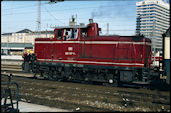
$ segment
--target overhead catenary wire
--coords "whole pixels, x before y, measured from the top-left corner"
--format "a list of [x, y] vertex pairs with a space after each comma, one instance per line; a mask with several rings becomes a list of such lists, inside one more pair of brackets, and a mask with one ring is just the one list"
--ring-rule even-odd
[[[10, 9], [14, 10], [17, 9], [21, 9], [29, 7], [29, 8], [32, 7], [37, 7], [37, 4], [33, 4], [35, 5], [31, 5], [27, 6], [29, 5], [25, 6], [13, 8], [12, 8], [2, 9], [4, 10], [12, 10]], [[49, 3], [41, 3], [41, 5], [44, 5]]]
[[[113, 21], [118, 20], [122, 20], [122, 18], [116, 18], [115, 20], [115, 17], [100, 17], [102, 18], [97, 19], [99, 18], [95, 18], [94, 20], [102, 21], [105, 21], [101, 19], [108, 18], [113, 18], [111, 19], [113, 20], [108, 20], [108, 22], [112, 21], [112, 23], [115, 23]], [[27, 19], [29, 20], [13, 20], [6, 22], [8, 23], [12, 22], [10, 23], [17, 22], [27, 22], [25, 21], [30, 22], [28, 21], [32, 22], [34, 20]], [[87, 18], [78, 18], [76, 19], [83, 20], [87, 20]], [[42, 21], [48, 21], [53, 19], [42, 19]], [[55, 20], [67, 20], [68, 22], [68, 19], [64, 19], [60, 18]], [[115, 22], [119, 25], [117, 26], [121, 25], [122, 27], [123, 21], [121, 24], [117, 22]], [[5, 20], [2, 20], [2, 24], [5, 23]], [[133, 17], [133, 16], [132, 15], [132, 17]], [[100, 19], [101, 20], [99, 20], [99, 19]], [[125, 24], [124, 23], [124, 25], [125, 25]], [[128, 23], [128, 25], [129, 25], [129, 24]]]
[[[55, 14], [52, 13], [57, 12], [59, 12], [56, 14], [63, 13], [63, 11], [70, 10], [76, 10], [80, 11], [82, 9], [97, 8], [99, 8], [99, 6], [94, 7], [94, 6], [89, 7], [73, 8], [70, 7], [66, 9], [62, 9], [49, 11], [46, 6], [46, 5], [43, 6], [44, 8], [45, 9], [40, 12], [42, 13], [46, 13], [50, 15], [52, 19], [54, 19], [63, 23], [61, 20], [69, 20], [65, 18], [62, 18], [60, 19], [53, 15]], [[27, 11], [29, 12], [14, 12], [13, 14], [9, 13], [11, 14], [2, 14], [5, 15], [12, 15], [27, 14], [32, 14], [37, 12], [33, 11], [35, 12], [31, 11]], [[97, 20], [100, 21], [106, 18], [112, 18], [111, 22], [112, 21], [118, 20], [116, 19], [114, 18], [116, 17], [104, 17], [104, 16], [100, 18], [92, 18]], [[105, 6], [105, 5], [102, 7], [118, 7], [123, 5], [109, 5]], [[130, 18], [133, 17], [137, 17], [135, 16], [127, 15], [127, 16], [125, 15], [124, 17]], [[118, 25], [114, 25], [110, 24], [110, 26], [127, 26], [127, 25], [120, 25], [122, 24]], [[80, 20], [79, 21], [82, 19], [82, 20], [86, 19], [87, 21], [87, 18], [80, 18], [76, 18]], [[130, 5], [136, 5], [134, 4], [127, 4], [127, 6]], [[117, 31], [115, 30], [108, 30], [111, 31]], [[120, 18], [117, 19], [120, 20], [122, 19]], [[46, 19], [47, 21], [51, 19]], [[118, 30], [121, 31], [125, 31], [123, 30]], [[116, 15], [119, 16], [121, 15]], [[131, 25], [128, 25], [128, 27], [129, 26]], [[20, 20], [19, 22], [21, 22]]]
[[67, 24], [58, 19], [49, 11], [48, 10], [45, 5], [44, 7], [50, 16], [52, 16], [54, 19], [63, 23], [65, 24]]
[[37, 35], [40, 35], [41, 27], [41, 1], [39, 0], [38, 3], [38, 9], [37, 22], [37, 30], [36, 28], [37, 32]]
[[[25, 6], [12, 8], [2, 9], [3, 10], [10, 10], [21, 9], [26, 8], [30, 7], [28, 8], [33, 7], [37, 7], [37, 4], [33, 4], [35, 5], [31, 5], [27, 6], [29, 5]], [[50, 3], [41, 3], [41, 5], [48, 5]], [[76, 7], [74, 6], [80, 6], [80, 4], [78, 5], [73, 5], [69, 7], [74, 7], [72, 6]], [[64, 6], [58, 6], [59, 8]], [[101, 5], [103, 4], [98, 4]], [[85, 5], [84, 3], [83, 5]], [[54, 5], [55, 5], [55, 4], [54, 3]], [[2, 8], [3, 8], [3, 7], [2, 6]]]
[[[17, 9], [21, 9], [31, 7], [37, 7], [37, 4], [33, 4], [35, 5], [28, 5], [30, 6], [26, 5], [28, 6], [16, 7], [12, 8], [2, 9], [3, 10], [9, 10], [13, 9], [13, 10]], [[47, 5], [51, 3], [47, 2], [45, 3], [41, 3], [41, 5]], [[69, 7], [77, 6], [80, 6], [80, 4], [78, 5], [73, 5]], [[58, 6], [59, 8], [64, 6]], [[84, 4], [86, 3], [82, 4], [82, 5], [86, 5]], [[103, 4], [98, 4], [101, 5]], [[54, 3], [54, 5], [55, 5], [55, 4]], [[3, 8], [3, 7], [2, 6], [2, 8]]]
[[2, 10], [12, 10], [25, 8], [30, 7], [28, 8], [32, 7], [36, 7], [38, 5], [31, 5], [29, 6], [25, 6], [16, 8], [12, 8], [4, 9]]
[[[55, 11], [56, 12], [68, 10], [79, 10], [84, 9], [95, 8], [99, 8], [99, 6], [95, 7], [88, 7], [76, 8], [72, 8], [59, 10], [53, 10], [50, 12], [54, 12]], [[18, 13], [6, 14], [2, 14], [5, 15], [9, 15], [20, 14], [24, 14], [28, 13], [26, 14], [31, 13], [37, 13], [34, 11], [30, 12], [22, 12]], [[108, 6], [110, 5], [106, 6], [102, 6], [105, 7], [114, 7], [115, 6], [116, 7], [121, 5], [114, 5]], [[127, 6], [130, 5], [136, 5], [134, 4], [127, 4]], [[42, 13], [47, 11], [41, 11]]]
[[[22, 9], [22, 8], [27, 8], [27, 7], [36, 7], [37, 6], [37, 4], [34, 4], [34, 5], [29, 5], [29, 6], [27, 5], [27, 6], [22, 6], [22, 7], [7, 8], [7, 9], [2, 9], [2, 10], [11, 10], [12, 9], [15, 10], [15, 9]], [[48, 5], [49, 4], [49, 2], [46, 2], [46, 3], [41, 3], [41, 5]], [[69, 6], [71, 8], [76, 6], [77, 7], [77, 6], [82, 6], [80, 4], [79, 5], [72, 5], [72, 6]], [[126, 5], [135, 5], [135, 4], [126, 4]], [[104, 5], [104, 4], [102, 4], [99, 2], [100, 4], [98, 4], [99, 5], [101, 6], [101, 5]], [[115, 5], [115, 6], [122, 6], [122, 5]], [[58, 6], [59, 8], [64, 6]], [[83, 4], [82, 5], [85, 5], [85, 3]], [[89, 4], [89, 3], [88, 3]], [[97, 5], [97, 4], [96, 4]], [[3, 7], [2, 8], [3, 8]]]
[[[135, 31], [133, 30], [126, 30], [122, 29], [124, 30], [109, 30], [110, 31]], [[107, 30], [103, 30], [103, 31], [107, 31]]]

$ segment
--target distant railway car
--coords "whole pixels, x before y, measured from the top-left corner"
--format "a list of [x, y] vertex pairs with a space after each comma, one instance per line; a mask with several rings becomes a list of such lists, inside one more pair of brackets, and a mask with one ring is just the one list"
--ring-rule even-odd
[[100, 29], [97, 23], [95, 23], [91, 20], [87, 26], [66, 26], [55, 28], [54, 33], [54, 38], [35, 38], [35, 47], [34, 49], [36, 57], [36, 60], [34, 64], [34, 73], [40, 73], [44, 77], [55, 80], [64, 79], [70, 80], [89, 81], [95, 81], [112, 84], [113, 85], [117, 85], [122, 82], [131, 83], [146, 84], [150, 83], [152, 78], [149, 73], [151, 62], [152, 64], [151, 55], [151, 40], [142, 36], [100, 36], [99, 33]]
[[161, 53], [158, 51], [156, 54], [152, 55], [152, 66], [155, 67], [159, 67], [159, 62], [162, 61], [163, 58], [162, 57]]

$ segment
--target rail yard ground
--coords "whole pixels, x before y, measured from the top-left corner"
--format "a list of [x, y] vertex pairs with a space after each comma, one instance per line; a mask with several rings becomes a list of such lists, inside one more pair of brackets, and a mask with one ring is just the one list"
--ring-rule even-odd
[[[81, 112], [88, 111], [88, 112], [93, 111], [163, 111], [161, 110], [170, 112], [170, 91], [162, 91], [158, 89], [135, 88], [127, 87], [111, 87], [99, 85], [86, 84], [67, 82], [61, 82], [45, 80], [41, 80], [23, 77], [17, 77], [13, 76], [12, 80], [18, 83], [20, 87], [19, 90], [19, 96], [20, 100], [24, 100], [27, 102], [41, 105], [45, 105], [50, 107], [54, 107], [64, 109], [71, 111], [77, 111]], [[7, 81], [7, 76], [3, 75], [1, 70], [1, 81]]]

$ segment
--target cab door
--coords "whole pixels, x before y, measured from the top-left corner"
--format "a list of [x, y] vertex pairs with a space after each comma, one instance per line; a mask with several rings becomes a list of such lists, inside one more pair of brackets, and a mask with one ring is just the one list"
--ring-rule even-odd
[[66, 29], [66, 33], [68, 31], [70, 31], [69, 36], [69, 38], [65, 40], [63, 40], [63, 42], [62, 46], [63, 52], [62, 51], [63, 55], [62, 54], [63, 58], [63, 59], [68, 60], [74, 60], [78, 59], [79, 50], [79, 46], [80, 44], [78, 38], [79, 40], [79, 29], [75, 29], [71, 28], [70, 29]]
[[55, 38], [53, 42], [53, 47], [55, 48], [51, 48], [54, 50], [52, 55], [52, 59], [55, 60], [62, 60], [62, 56], [63, 46], [62, 48], [63, 44], [63, 30], [61, 29], [55, 29], [55, 34], [54, 38]]

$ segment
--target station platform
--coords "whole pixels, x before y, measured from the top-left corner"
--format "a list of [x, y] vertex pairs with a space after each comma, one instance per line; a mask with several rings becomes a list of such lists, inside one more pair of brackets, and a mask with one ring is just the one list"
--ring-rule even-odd
[[[19, 100], [18, 105], [19, 112], [73, 112], [68, 110], [63, 109], [59, 109], [59, 108], [52, 107], [41, 105], [29, 103], [21, 101], [20, 102]], [[16, 108], [16, 104], [15, 103], [14, 108]], [[9, 101], [10, 100], [7, 100], [7, 104]], [[1, 106], [2, 104], [3, 100], [2, 102], [1, 100]]]
[[1, 55], [1, 65], [22, 65], [23, 61], [23, 60], [22, 56], [18, 56], [14, 55], [10, 56], [11, 55], [6, 56], [8, 55]]
[[67, 110], [57, 108], [51, 107], [40, 105], [29, 103], [19, 101], [19, 108], [20, 112], [70, 112]]

